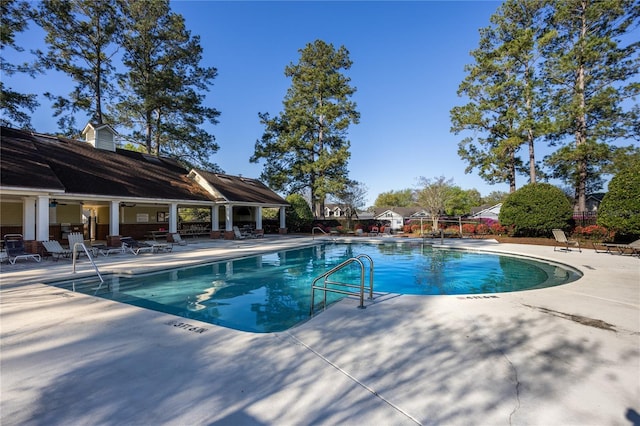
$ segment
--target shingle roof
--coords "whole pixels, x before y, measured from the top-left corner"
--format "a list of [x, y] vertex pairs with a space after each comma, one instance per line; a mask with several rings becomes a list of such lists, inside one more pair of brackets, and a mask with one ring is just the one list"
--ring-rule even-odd
[[243, 202], [278, 205], [288, 205], [286, 201], [257, 179], [253, 179], [239, 176], [234, 176], [217, 173], [213, 173], [201, 170], [194, 170], [219, 192], [222, 197], [228, 202]]
[[1, 163], [0, 172], [0, 184], [4, 186], [24, 187], [28, 186], [32, 188], [54, 190], [64, 190], [64, 186], [50, 167], [45, 157], [44, 159], [32, 141], [33, 137], [29, 133], [1, 127], [0, 158]]
[[[173, 160], [121, 149], [114, 152], [97, 149], [85, 142], [2, 127], [1, 131], [0, 156], [0, 184], [4, 187], [34, 188], [62, 190], [67, 194], [103, 196], [114, 198], [145, 198], [193, 201], [212, 201], [212, 196], [206, 190], [188, 177], [188, 171]], [[246, 185], [239, 189], [228, 188], [220, 182], [213, 185], [224, 187], [226, 193], [234, 194], [234, 201], [253, 201], [257, 198], [244, 189]], [[273, 192], [260, 183], [260, 192]], [[245, 200], [241, 199], [243, 194], [249, 197]]]

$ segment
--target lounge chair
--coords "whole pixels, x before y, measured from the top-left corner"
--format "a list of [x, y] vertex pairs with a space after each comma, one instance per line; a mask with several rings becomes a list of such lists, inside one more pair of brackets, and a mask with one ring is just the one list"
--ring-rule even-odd
[[173, 244], [172, 243], [164, 242], [158, 242], [154, 240], [147, 240], [142, 243], [146, 246], [151, 246], [152, 248], [153, 253], [164, 252], [171, 252], [173, 248]]
[[378, 236], [379, 234], [379, 228], [377, 226], [373, 226], [369, 232], [368, 235], [371, 236]]
[[91, 248], [93, 256], [98, 256], [96, 255], [101, 254], [106, 257], [110, 254], [115, 253], [124, 253], [124, 249], [122, 245], [118, 246], [119, 247], [111, 246], [107, 246], [103, 244], [97, 244], [92, 246]]
[[[69, 247], [72, 253], [75, 248], [77, 243], [84, 245], [85, 249], [93, 251], [91, 245], [87, 246], [85, 243], [84, 236], [81, 232], [75, 232], [73, 233], [69, 233], [68, 235]], [[82, 248], [78, 247], [77, 252], [78, 256], [88, 254]]]
[[130, 237], [122, 237], [120, 240], [122, 244], [123, 251], [128, 251], [135, 255], [137, 255], [143, 252], [155, 252], [153, 245], [146, 243], [138, 241]]
[[581, 252], [579, 241], [573, 240], [568, 239], [566, 235], [563, 230], [559, 229], [554, 229], [552, 230], [556, 243], [554, 246], [554, 252], [560, 246], [564, 246], [564, 248], [561, 247], [559, 250], [570, 251], [569, 245], [573, 245], [578, 247], [579, 252]]
[[[622, 255], [626, 254], [633, 255], [640, 255], [640, 239], [639, 239], [628, 244], [608, 243], [593, 243], [595, 251], [601, 253], [599, 252], [604, 252], [613, 254], [612, 249], [618, 252], [617, 253]], [[604, 247], [604, 250], [598, 251], [598, 246]]]
[[183, 245], [187, 245], [187, 241], [181, 238], [181, 235], [178, 233], [172, 233], [170, 234], [173, 241], [173, 243], [183, 246]]
[[237, 226], [233, 226], [232, 228], [236, 239], [246, 239], [246, 235], [244, 235], [242, 234]]
[[72, 255], [72, 250], [62, 247], [58, 241], [54, 240], [47, 241], [41, 241], [47, 253], [51, 255], [56, 262], [61, 257], [68, 258]]
[[383, 232], [380, 234], [384, 237], [390, 237], [392, 236], [391, 231], [391, 227], [384, 227]]
[[26, 252], [23, 238], [21, 234], [6, 234], [4, 238], [5, 244], [6, 252], [9, 262], [13, 265], [19, 259], [32, 259], [37, 262], [41, 262], [41, 258], [39, 254], [34, 254]]

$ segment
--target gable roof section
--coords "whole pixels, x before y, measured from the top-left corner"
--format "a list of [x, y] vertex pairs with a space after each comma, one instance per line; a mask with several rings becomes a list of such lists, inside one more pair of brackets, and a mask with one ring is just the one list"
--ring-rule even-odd
[[472, 218], [497, 218], [500, 212], [503, 203], [499, 203], [497, 204], [479, 211], [473, 214], [472, 213]]
[[381, 208], [375, 208], [373, 212], [375, 217], [378, 217], [385, 213], [390, 212], [394, 213], [405, 218], [413, 216], [420, 212], [425, 211], [422, 207], [383, 207]]
[[187, 177], [187, 170], [170, 160], [155, 157], [136, 152], [119, 149], [114, 152], [95, 149], [88, 143], [65, 138], [31, 133], [2, 127], [2, 155], [1, 159], [2, 186], [34, 187], [62, 189], [68, 194], [73, 194], [129, 198], [127, 197], [199, 201], [211, 200], [206, 192]]
[[193, 170], [190, 175], [195, 179], [201, 178], [205, 181], [211, 189], [215, 198], [221, 198], [230, 203], [249, 203], [264, 204], [278, 206], [284, 206], [289, 204], [285, 200], [257, 179], [248, 178], [217, 173], [213, 173], [202, 170]]

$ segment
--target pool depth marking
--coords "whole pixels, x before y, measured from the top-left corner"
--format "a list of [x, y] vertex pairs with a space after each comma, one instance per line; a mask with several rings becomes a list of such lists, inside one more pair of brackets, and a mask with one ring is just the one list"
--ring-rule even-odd
[[191, 324], [186, 323], [174, 320], [173, 320], [166, 323], [164, 324], [171, 326], [189, 331], [194, 333], [201, 334], [209, 330], [209, 329], [202, 327], [198, 327]]

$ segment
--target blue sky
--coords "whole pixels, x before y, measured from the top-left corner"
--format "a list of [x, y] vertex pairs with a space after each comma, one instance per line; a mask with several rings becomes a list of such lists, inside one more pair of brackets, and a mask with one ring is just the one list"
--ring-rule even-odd
[[[469, 52], [477, 47], [480, 28], [488, 26], [490, 17], [502, 3], [494, 1], [331, 2], [252, 2], [174, 1], [171, 8], [185, 17], [187, 26], [193, 35], [200, 35], [204, 54], [202, 65], [217, 67], [218, 75], [207, 97], [207, 104], [221, 111], [220, 124], [206, 128], [216, 137], [220, 150], [211, 158], [229, 174], [258, 177], [263, 166], [248, 161], [263, 130], [257, 114], [264, 111], [276, 116], [282, 109], [282, 101], [291, 82], [284, 74], [284, 67], [299, 60], [299, 49], [317, 39], [348, 48], [354, 66], [346, 73], [357, 90], [353, 98], [361, 115], [360, 124], [350, 127], [348, 137], [351, 142], [350, 177], [365, 184], [368, 189], [368, 205], [372, 205], [379, 193], [416, 187], [418, 178], [445, 176], [464, 189], [478, 189], [483, 196], [495, 191], [508, 191], [507, 184], [489, 186], [474, 173], [464, 174], [466, 165], [457, 155], [458, 142], [465, 136], [450, 133], [449, 109], [464, 102], [456, 94], [458, 86], [465, 76], [464, 66], [472, 61]], [[50, 72], [34, 80], [23, 77], [3, 78], [7, 86], [22, 92], [40, 93], [48, 90], [61, 95], [68, 94], [73, 83], [65, 76]], [[51, 116], [48, 102], [41, 96], [41, 106], [33, 115], [32, 124], [38, 132], [57, 132], [56, 119]], [[42, 45], [43, 33], [32, 25], [28, 32], [18, 36], [17, 43], [28, 49]], [[9, 61], [16, 57], [13, 52], [7, 51], [3, 53]], [[519, 177], [518, 187], [526, 183], [524, 177]]]

